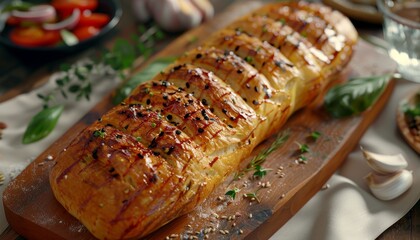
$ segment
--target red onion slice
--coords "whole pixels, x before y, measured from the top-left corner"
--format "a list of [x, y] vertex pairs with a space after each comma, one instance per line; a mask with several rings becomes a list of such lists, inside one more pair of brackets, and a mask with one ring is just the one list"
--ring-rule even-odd
[[43, 28], [46, 30], [56, 30], [67, 29], [71, 29], [75, 27], [79, 21], [80, 17], [81, 14], [80, 9], [74, 9], [71, 16], [60, 22], [54, 23], [45, 23], [43, 24]]
[[29, 7], [29, 11], [25, 11], [13, 10], [11, 13], [11, 15], [24, 21], [41, 22], [45, 22], [49, 21], [54, 20], [56, 16], [56, 12], [54, 7], [50, 5], [44, 4], [40, 5], [37, 5], [30, 8]]

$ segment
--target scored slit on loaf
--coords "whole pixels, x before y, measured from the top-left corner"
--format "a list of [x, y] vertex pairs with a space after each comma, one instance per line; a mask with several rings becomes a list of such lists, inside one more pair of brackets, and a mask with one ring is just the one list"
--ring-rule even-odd
[[246, 158], [259, 143], [279, 130], [292, 113], [313, 101], [335, 74], [341, 70], [350, 60], [357, 37], [357, 33], [350, 21], [340, 13], [320, 4], [300, 2], [284, 2], [269, 4], [239, 19], [211, 36], [201, 46], [189, 51], [151, 80], [138, 86], [128, 98], [105, 114], [97, 121], [85, 129], [59, 154], [50, 174], [50, 182], [54, 195], [67, 211], [81, 221], [95, 237], [103, 239], [127, 239], [143, 237], [177, 217], [192, 210], [201, 202], [228, 176], [237, 169], [242, 159]]

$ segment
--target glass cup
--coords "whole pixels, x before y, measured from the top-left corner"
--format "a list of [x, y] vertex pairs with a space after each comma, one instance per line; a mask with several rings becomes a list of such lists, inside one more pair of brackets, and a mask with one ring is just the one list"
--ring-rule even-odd
[[380, 11], [382, 12], [384, 20], [383, 27], [384, 37], [389, 45], [388, 52], [390, 56], [398, 64], [398, 71], [405, 79], [417, 82], [420, 82], [420, 0], [377, 0], [377, 4]]

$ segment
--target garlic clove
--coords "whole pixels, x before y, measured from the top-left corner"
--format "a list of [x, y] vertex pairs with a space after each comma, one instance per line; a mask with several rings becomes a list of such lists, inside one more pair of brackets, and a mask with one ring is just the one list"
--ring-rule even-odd
[[146, 22], [151, 19], [151, 15], [149, 14], [149, 10], [147, 4], [147, 0], [133, 0], [132, 3], [133, 10], [136, 17], [139, 21], [143, 23]]
[[197, 26], [202, 22], [203, 18], [203, 17], [199, 9], [194, 6], [194, 4], [189, 1], [182, 0], [178, 0], [178, 3], [181, 10], [178, 15], [178, 18], [180, 22], [181, 28], [181, 30], [184, 30], [192, 28]]
[[398, 172], [392, 174], [384, 175], [379, 174], [374, 172], [369, 173], [365, 178], [370, 189], [373, 195], [379, 199], [384, 200], [391, 200], [396, 198], [401, 195], [409, 189], [413, 183], [413, 179], [412, 172], [404, 169]]
[[212, 4], [207, 0], [189, 0], [200, 12], [202, 14], [203, 20], [204, 21], [211, 19], [214, 15], [214, 9]]
[[376, 172], [384, 174], [397, 172], [407, 167], [408, 165], [407, 161], [405, 159], [402, 154], [390, 155], [379, 154], [367, 151], [363, 149], [362, 150], [363, 154], [369, 166]]

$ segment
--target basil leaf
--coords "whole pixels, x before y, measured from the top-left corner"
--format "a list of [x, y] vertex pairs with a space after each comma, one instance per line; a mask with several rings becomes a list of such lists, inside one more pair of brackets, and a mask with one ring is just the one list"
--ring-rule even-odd
[[117, 90], [115, 95], [113, 98], [113, 102], [114, 104], [118, 104], [124, 100], [133, 90], [136, 87], [141, 83], [142, 83], [151, 79], [157, 74], [174, 61], [176, 57], [164, 57], [166, 58], [162, 58], [158, 59], [151, 63], [147, 66], [141, 71], [135, 75], [129, 80], [121, 87]]
[[77, 44], [79, 41], [77, 37], [71, 32], [67, 30], [63, 29], [61, 31], [60, 29], [60, 34], [64, 43], [68, 46], [72, 46]]
[[64, 108], [64, 105], [58, 105], [53, 107], [49, 107], [44, 109], [33, 117], [30, 122], [24, 134], [22, 141], [23, 144], [27, 144], [35, 142], [47, 136], [54, 128]]
[[333, 87], [328, 92], [325, 97], [324, 102], [326, 109], [333, 117], [338, 118], [345, 117], [361, 113], [371, 106], [379, 97], [383, 92], [388, 82], [392, 75], [387, 75], [364, 77], [350, 79], [347, 83]]

